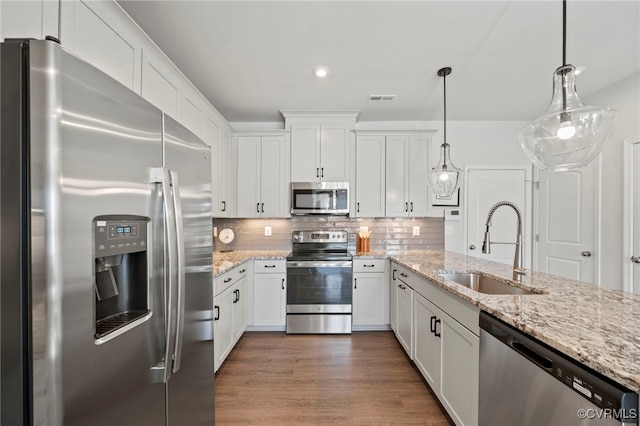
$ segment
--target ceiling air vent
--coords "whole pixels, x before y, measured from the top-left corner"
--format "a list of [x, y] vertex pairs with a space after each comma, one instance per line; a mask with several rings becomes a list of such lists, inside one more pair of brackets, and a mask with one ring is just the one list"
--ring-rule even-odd
[[382, 102], [390, 102], [394, 101], [397, 95], [370, 95], [368, 101], [371, 102], [377, 102], [375, 103]]

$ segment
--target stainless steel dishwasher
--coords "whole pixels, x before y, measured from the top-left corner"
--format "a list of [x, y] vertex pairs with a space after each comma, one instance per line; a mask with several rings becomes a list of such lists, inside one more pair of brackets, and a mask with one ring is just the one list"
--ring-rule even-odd
[[638, 394], [606, 378], [486, 313], [480, 312], [480, 367], [479, 424], [488, 426], [515, 425], [547, 426], [586, 425], [638, 425]]

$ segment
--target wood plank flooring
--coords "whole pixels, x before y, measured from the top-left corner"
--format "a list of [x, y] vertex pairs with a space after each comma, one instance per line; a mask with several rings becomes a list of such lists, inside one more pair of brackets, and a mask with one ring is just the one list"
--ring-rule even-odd
[[285, 424], [421, 425], [448, 426], [450, 422], [405, 354], [391, 331], [385, 332], [358, 332], [351, 335], [288, 335], [281, 333], [247, 332], [216, 375], [215, 412], [217, 425], [238, 424], [280, 425]]

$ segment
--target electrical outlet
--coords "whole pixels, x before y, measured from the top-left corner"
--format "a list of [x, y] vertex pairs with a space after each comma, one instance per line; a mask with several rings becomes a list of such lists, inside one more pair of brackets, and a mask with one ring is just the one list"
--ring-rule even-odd
[[217, 231], [217, 227], [213, 227], [213, 236], [214, 238], [217, 237], [218, 232]]
[[413, 226], [413, 236], [419, 236], [420, 234], [420, 226]]
[[264, 235], [267, 236], [271, 236], [272, 234], [272, 227], [268, 226], [265, 226], [264, 231], [265, 232]]
[[454, 233], [454, 227], [452, 226], [445, 226], [445, 235], [453, 235]]

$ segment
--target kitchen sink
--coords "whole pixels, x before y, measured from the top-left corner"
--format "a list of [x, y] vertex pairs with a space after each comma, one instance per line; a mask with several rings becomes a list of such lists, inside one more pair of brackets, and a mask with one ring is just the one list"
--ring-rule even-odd
[[487, 294], [523, 295], [536, 294], [541, 294], [541, 292], [530, 291], [495, 279], [478, 272], [474, 272], [472, 273], [440, 273], [439, 275], [446, 279], [450, 280], [467, 287], [477, 292]]

